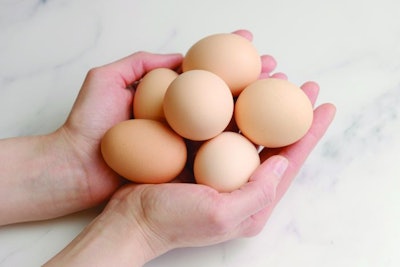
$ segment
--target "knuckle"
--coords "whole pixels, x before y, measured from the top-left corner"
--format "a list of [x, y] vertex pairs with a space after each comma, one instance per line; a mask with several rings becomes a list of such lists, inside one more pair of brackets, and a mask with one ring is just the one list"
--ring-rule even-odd
[[253, 226], [246, 229], [243, 234], [244, 237], [253, 237], [258, 235], [259, 234], [260, 234], [264, 227], [262, 227], [264, 226], [260, 224], [257, 224], [253, 225]]
[[231, 231], [232, 227], [232, 221], [229, 217], [227, 212], [223, 205], [219, 204], [220, 205], [214, 205], [210, 210], [208, 214], [208, 221], [210, 225], [213, 232], [218, 235], [223, 235]]
[[133, 55], [140, 57], [144, 57], [149, 55], [150, 53], [145, 51], [139, 50], [140, 51], [136, 51]]
[[96, 79], [98, 77], [102, 76], [103, 71], [104, 67], [100, 66], [96, 66], [98, 67], [94, 67], [89, 70], [87, 74], [87, 79]]
[[263, 230], [266, 223], [266, 220], [261, 218], [257, 216], [251, 216], [243, 226], [241, 234], [244, 237], [253, 237], [259, 234]]

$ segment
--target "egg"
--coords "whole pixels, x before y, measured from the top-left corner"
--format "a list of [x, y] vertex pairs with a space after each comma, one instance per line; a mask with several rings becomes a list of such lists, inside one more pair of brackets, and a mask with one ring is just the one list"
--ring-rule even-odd
[[146, 74], [139, 83], [136, 89], [133, 104], [133, 110], [134, 118], [143, 119], [150, 119], [162, 121], [165, 121], [165, 118], [163, 110], [163, 101], [165, 93], [167, 89], [170, 84], [179, 74], [174, 71], [167, 68], [158, 68], [154, 69]]
[[[262, 66], [260, 57], [257, 50], [249, 40], [236, 34], [223, 33], [208, 36], [200, 40], [190, 47], [183, 59], [180, 74], [170, 69], [164, 68], [154, 69], [146, 74], [138, 83], [133, 101], [133, 119], [121, 122], [108, 130], [101, 141], [101, 153], [106, 164], [122, 177], [137, 183], [167, 183], [188, 173], [193, 174], [196, 183], [209, 186], [220, 192], [231, 192], [238, 189], [246, 183], [260, 163], [258, 146], [273, 148], [286, 146], [296, 142], [304, 136], [311, 126], [313, 118], [313, 107], [307, 96], [299, 87], [285, 80], [271, 78], [259, 80]], [[191, 174], [185, 178], [194, 178]]]
[[167, 182], [173, 179], [183, 170], [186, 160], [187, 155], [186, 146], [183, 138], [178, 135], [165, 124], [157, 121], [144, 119], [133, 119], [120, 122], [107, 131], [101, 141], [101, 151], [103, 158], [109, 167], [123, 177], [137, 183], [162, 183]]
[[298, 87], [289, 81], [279, 79], [270, 78], [259, 80], [246, 87], [239, 96], [235, 104], [235, 112], [234, 116], [238, 127], [243, 134], [249, 139], [256, 144], [271, 148], [287, 146], [297, 141], [303, 137], [310, 128], [313, 118], [313, 107], [307, 95]]
[[215, 189], [220, 192], [230, 192], [239, 188], [248, 181], [252, 173], [260, 164], [260, 159], [257, 150], [253, 144], [243, 136], [241, 134], [233, 132], [224, 132], [216, 137], [204, 143], [200, 148], [196, 154], [193, 167], [195, 179], [197, 183], [207, 185]]
[[216, 136], [226, 128], [232, 118], [234, 105], [232, 96], [228, 87], [224, 81], [216, 75], [208, 71], [202, 70], [192, 70], [181, 74], [171, 83], [166, 92], [164, 98], [164, 113], [167, 121], [173, 130], [183, 137], [191, 140], [198, 141], [206, 140]]
[[196, 69], [201, 69], [213, 72], [224, 80], [228, 85], [233, 95], [236, 96], [248, 85], [252, 82], [258, 79], [261, 72], [261, 60], [257, 50], [251, 42], [245, 38], [236, 34], [230, 33], [220, 33], [211, 35], [204, 38], [195, 43], [187, 52], [182, 63], [182, 68], [183, 72]]

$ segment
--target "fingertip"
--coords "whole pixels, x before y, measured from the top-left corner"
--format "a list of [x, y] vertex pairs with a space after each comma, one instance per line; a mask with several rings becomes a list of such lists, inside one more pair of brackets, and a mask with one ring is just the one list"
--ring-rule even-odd
[[331, 111], [331, 112], [333, 116], [333, 118], [336, 114], [337, 110], [336, 105], [335, 105], [332, 103], [327, 103], [328, 106], [329, 104]]
[[163, 64], [172, 65], [170, 66], [181, 64], [182, 61], [184, 56], [180, 53], [171, 53], [167, 54], [149, 54], [155, 59], [156, 59], [155, 57]]
[[304, 90], [307, 90], [312, 91], [318, 93], [320, 88], [319, 84], [316, 82], [312, 81], [309, 81], [305, 82], [302, 86], [301, 84], [301, 88]]
[[325, 117], [329, 124], [332, 122], [336, 114], [337, 110], [336, 106], [334, 104], [330, 103], [324, 103], [318, 107], [318, 109], [323, 111], [321, 112], [325, 114]]
[[271, 75], [271, 78], [275, 78], [284, 80], [288, 80], [288, 76], [286, 74], [279, 72], [277, 73], [273, 73], [275, 74]]
[[299, 140], [295, 143], [287, 147], [282, 151], [281, 150], [281, 155], [285, 155], [292, 163], [291, 171], [298, 171], [306, 159], [313, 149], [324, 135], [327, 130], [332, 122], [334, 118], [336, 110], [335, 105], [328, 103], [324, 103], [315, 108], [314, 112], [313, 121], [311, 126], [306, 135]]
[[164, 54], [167, 56], [178, 59], [182, 60], [184, 56], [183, 54], [179, 53], [172, 53], [168, 54]]
[[144, 75], [151, 70], [157, 68], [165, 67], [166, 68], [174, 69], [180, 66], [184, 55], [178, 53], [164, 54], [156, 54], [143, 51], [139, 51], [132, 54], [123, 58], [103, 66], [102, 67], [103, 70], [110, 75], [116, 75], [121, 78], [124, 84], [124, 87], [126, 87], [138, 80]]
[[278, 183], [285, 172], [289, 164], [288, 159], [285, 157], [281, 155], [276, 155], [266, 160], [266, 162], [272, 166], [271, 170], [272, 172], [278, 180]]
[[320, 88], [318, 84], [317, 83], [312, 81], [308, 81], [301, 86], [301, 88], [310, 100], [312, 104], [313, 105], [314, 105], [318, 96]]
[[268, 74], [272, 72], [276, 67], [277, 66], [277, 62], [273, 56], [269, 55], [262, 55], [261, 57], [262, 69], [261, 73], [268, 73]]
[[274, 155], [265, 160], [256, 170], [251, 177], [250, 180], [253, 181], [267, 177], [271, 176], [271, 174], [275, 177], [276, 181], [275, 181], [277, 185], [285, 172], [287, 168], [289, 163], [287, 158], [281, 155]]
[[249, 31], [244, 29], [241, 29], [237, 30], [231, 33], [233, 33], [239, 35], [245, 38], [250, 41], [254, 40], [253, 39], [253, 34]]

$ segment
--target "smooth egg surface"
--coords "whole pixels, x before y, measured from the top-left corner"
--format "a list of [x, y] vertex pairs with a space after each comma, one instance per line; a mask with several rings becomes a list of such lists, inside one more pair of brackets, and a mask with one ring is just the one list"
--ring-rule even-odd
[[176, 177], [183, 169], [186, 162], [187, 152], [184, 140], [165, 124], [157, 121], [144, 119], [134, 119], [125, 121], [119, 123], [107, 131], [101, 142], [101, 152], [106, 163], [116, 172], [123, 177], [134, 182], [141, 183], [162, 183], [170, 181]]
[[165, 93], [164, 102], [164, 113], [168, 123], [179, 135], [191, 140], [200, 141], [209, 139], [221, 133], [227, 126], [232, 118], [234, 105], [231, 93], [225, 82], [218, 76], [208, 71], [202, 70], [192, 70], [180, 74], [170, 85]]
[[220, 192], [230, 192], [239, 188], [248, 181], [252, 173], [260, 165], [260, 159], [256, 147], [247, 139], [239, 133], [231, 132], [224, 132], [203, 144], [197, 152], [194, 162], [194, 175], [197, 183], [207, 185], [215, 189]]
[[189, 49], [184, 58], [182, 64], [182, 68], [183, 72], [196, 69], [203, 69], [215, 73], [227, 83], [233, 95], [236, 96], [248, 85], [252, 82], [258, 79], [261, 72], [261, 60], [257, 50], [251, 42], [245, 38], [236, 34], [230, 33], [223, 33], [208, 36], [198, 41]]
[[179, 74], [174, 71], [167, 68], [157, 68], [147, 73], [142, 79], [139, 83], [136, 89], [134, 99], [133, 106], [133, 110], [134, 118], [143, 119], [150, 119], [162, 121], [165, 121], [165, 118], [163, 110], [163, 101], [165, 93], [167, 89], [170, 84]]
[[268, 78], [268, 79], [259, 80], [246, 87], [239, 96], [235, 104], [235, 112], [234, 116], [237, 124], [241, 132], [249, 139], [256, 144], [270, 148], [287, 146], [297, 141], [304, 136], [309, 129], [313, 119], [313, 107], [307, 95], [298, 87], [292, 83], [281, 79]]

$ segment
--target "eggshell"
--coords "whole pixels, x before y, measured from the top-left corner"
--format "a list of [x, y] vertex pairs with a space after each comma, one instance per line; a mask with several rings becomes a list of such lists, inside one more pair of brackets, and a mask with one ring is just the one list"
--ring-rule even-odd
[[253, 144], [243, 136], [241, 134], [233, 132], [224, 132], [216, 137], [204, 143], [197, 152], [194, 163], [194, 175], [197, 183], [207, 185], [215, 189], [220, 192], [230, 192], [239, 188], [247, 182], [253, 172], [260, 165], [260, 159], [257, 150]]
[[243, 37], [236, 34], [224, 33], [207, 36], [200, 40], [191, 47], [186, 54], [182, 63], [182, 69], [184, 72], [189, 70], [200, 69], [211, 71], [219, 76], [227, 83], [231, 90], [233, 95], [236, 96], [248, 85], [252, 82], [258, 79], [261, 72], [261, 60], [256, 48], [250, 41]]
[[164, 102], [164, 113], [168, 123], [178, 134], [188, 139], [198, 141], [210, 139], [223, 131], [229, 123], [233, 114], [234, 105], [232, 96], [228, 87], [222, 79], [213, 73], [203, 70], [192, 70], [181, 74], [172, 82], [165, 93]]
[[125, 178], [138, 183], [160, 183], [167, 182], [173, 179], [183, 170], [187, 157], [186, 146], [184, 140], [174, 132], [165, 124], [154, 120], [138, 119], [122, 121], [107, 131], [101, 142], [101, 152], [106, 163], [116, 172]]
[[237, 124], [241, 132], [249, 139], [256, 144], [271, 148], [289, 145], [297, 141], [304, 136], [309, 129], [313, 119], [313, 108], [311, 103], [305, 93], [297, 86], [285, 80], [270, 78], [259, 80], [246, 87], [239, 96], [235, 104], [235, 112], [234, 116]]
[[167, 89], [170, 84], [179, 74], [174, 71], [167, 68], [157, 68], [147, 73], [139, 83], [136, 89], [134, 98], [133, 107], [134, 118], [143, 119], [150, 119], [162, 121], [165, 121], [165, 118], [163, 110], [163, 101], [165, 93]]

